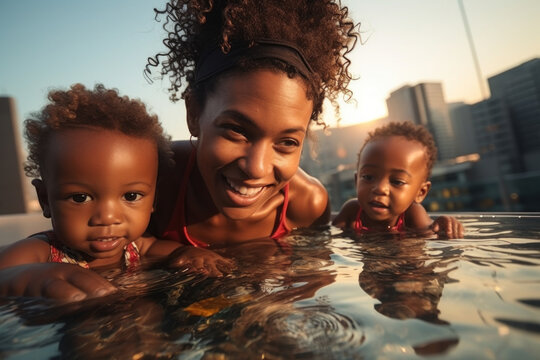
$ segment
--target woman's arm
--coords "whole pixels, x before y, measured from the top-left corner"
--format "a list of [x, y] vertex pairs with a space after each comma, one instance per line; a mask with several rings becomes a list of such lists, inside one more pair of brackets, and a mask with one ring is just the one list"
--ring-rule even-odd
[[164, 261], [167, 267], [185, 269], [186, 272], [193, 273], [199, 273], [205, 276], [214, 277], [221, 277], [231, 272], [235, 266], [232, 260], [225, 258], [211, 250], [198, 248], [191, 246], [187, 246], [175, 241], [157, 239], [150, 236], [145, 236], [137, 240], [140, 252], [142, 256], [152, 259]]

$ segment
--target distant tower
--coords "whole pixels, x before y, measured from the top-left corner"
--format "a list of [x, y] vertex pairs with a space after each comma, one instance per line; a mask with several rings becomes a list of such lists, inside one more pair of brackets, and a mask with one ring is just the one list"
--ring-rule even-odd
[[454, 140], [454, 133], [450, 119], [449, 111], [445, 99], [441, 83], [432, 82], [430, 83], [421, 83], [414, 86], [405, 86], [391, 93], [389, 98], [386, 100], [390, 121], [411, 121], [417, 124], [423, 125], [431, 131], [437, 144], [440, 160], [449, 159], [455, 157]]
[[0, 97], [0, 215], [4, 214], [23, 213], [27, 211], [25, 194], [23, 182], [24, 178], [22, 165], [23, 161], [22, 151], [17, 123], [17, 119], [14, 99], [9, 97]]
[[479, 147], [476, 137], [475, 123], [473, 120], [472, 109], [471, 105], [460, 102], [448, 103], [450, 117], [455, 136], [455, 155], [460, 156], [467, 155], [479, 152]]
[[540, 171], [540, 58], [535, 58], [521, 64], [489, 78], [488, 81], [491, 92], [493, 98], [503, 99], [509, 107], [510, 114], [519, 145], [520, 151], [524, 161], [525, 170], [530, 171]]

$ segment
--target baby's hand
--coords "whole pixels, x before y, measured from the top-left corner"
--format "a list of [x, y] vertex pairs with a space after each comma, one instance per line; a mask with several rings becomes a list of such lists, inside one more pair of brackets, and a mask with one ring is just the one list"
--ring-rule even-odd
[[461, 223], [455, 218], [451, 216], [440, 216], [432, 223], [431, 227], [432, 231], [438, 235], [438, 238], [449, 238], [447, 239], [463, 238], [463, 227]]
[[169, 257], [169, 266], [175, 268], [184, 268], [191, 273], [198, 273], [210, 277], [221, 277], [232, 271], [236, 267], [233, 261], [225, 258], [210, 250], [191, 246], [182, 246], [173, 252]]
[[93, 271], [76, 265], [57, 263], [36, 263], [34, 264], [26, 264], [10, 267], [0, 270], [0, 295], [5, 296], [21, 296], [42, 297], [71, 302], [74, 301], [79, 301], [84, 299], [108, 295], [118, 290], [114, 286], [105, 279]]

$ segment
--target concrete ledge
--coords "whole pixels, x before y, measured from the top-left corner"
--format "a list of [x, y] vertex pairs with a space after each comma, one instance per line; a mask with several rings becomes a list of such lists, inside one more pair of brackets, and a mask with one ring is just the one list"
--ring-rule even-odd
[[42, 212], [37, 213], [5, 215], [0, 215], [0, 246], [3, 246], [24, 238], [35, 233], [42, 231], [47, 230], [52, 228], [50, 219], [43, 217]]

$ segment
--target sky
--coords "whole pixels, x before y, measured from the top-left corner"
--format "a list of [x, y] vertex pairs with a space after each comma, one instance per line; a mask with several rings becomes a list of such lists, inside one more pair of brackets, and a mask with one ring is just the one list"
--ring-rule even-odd
[[[45, 105], [48, 91], [55, 88], [66, 88], [77, 81], [91, 88], [97, 83], [116, 88], [124, 95], [140, 99], [148, 105], [150, 112], [158, 115], [168, 133], [175, 139], [188, 139], [189, 135], [185, 121], [185, 110], [182, 102], [173, 103], [168, 100], [167, 80], [148, 83], [143, 74], [147, 58], [164, 49], [161, 42], [164, 35], [161, 24], [154, 20], [153, 7], [162, 8], [165, 1], [149, 0], [0, 0], [0, 96], [15, 97], [20, 122]], [[355, 22], [359, 22], [362, 40], [351, 55], [351, 69], [356, 78], [350, 85], [355, 102], [341, 106], [341, 126], [367, 121], [386, 116], [386, 99], [391, 92], [407, 84], [412, 85], [422, 82], [442, 82], [447, 102], [465, 101], [469, 104], [483, 99], [460, 10], [458, 0], [343, 0]], [[540, 0], [463, 0], [483, 79], [483, 86], [487, 89], [487, 78], [535, 57], [540, 57]], [[325, 119], [332, 125], [336, 124], [330, 108]]]

